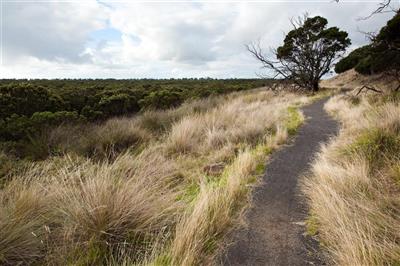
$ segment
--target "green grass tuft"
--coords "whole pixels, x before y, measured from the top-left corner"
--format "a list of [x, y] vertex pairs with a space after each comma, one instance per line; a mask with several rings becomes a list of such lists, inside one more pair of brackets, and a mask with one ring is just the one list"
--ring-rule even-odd
[[303, 121], [302, 117], [299, 112], [297, 107], [296, 107], [290, 106], [292, 107], [288, 107], [287, 112], [288, 110], [288, 118], [285, 125], [286, 125], [287, 129], [289, 135], [294, 135], [297, 131], [297, 130], [302, 123]]
[[306, 221], [306, 233], [311, 236], [316, 236], [318, 234], [319, 228], [317, 218], [314, 214], [313, 215], [311, 212]]
[[346, 148], [345, 153], [351, 156], [357, 153], [362, 154], [368, 161], [373, 168], [380, 167], [387, 159], [391, 160], [390, 159], [400, 154], [400, 136], [396, 134], [379, 129], [370, 129], [370, 130], [361, 134], [350, 146]]
[[198, 184], [197, 183], [193, 183], [187, 186], [186, 187], [183, 193], [177, 197], [177, 201], [181, 201], [189, 203], [194, 202], [198, 195], [200, 191], [200, 188]]

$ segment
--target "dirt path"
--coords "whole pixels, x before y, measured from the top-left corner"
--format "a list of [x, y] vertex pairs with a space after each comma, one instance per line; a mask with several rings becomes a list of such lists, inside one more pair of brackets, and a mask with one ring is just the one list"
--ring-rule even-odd
[[247, 227], [233, 232], [231, 237], [233, 244], [227, 247], [226, 251], [220, 260], [220, 264], [227, 265], [306, 265], [310, 264], [319, 265], [323, 264], [317, 253], [317, 244], [309, 237], [304, 236], [305, 229], [304, 222], [307, 212], [304, 199], [299, 193], [298, 182], [300, 176], [306, 172], [312, 159], [319, 147], [320, 143], [327, 141], [329, 137], [337, 133], [337, 123], [326, 114], [322, 107], [327, 100], [320, 100], [302, 109], [307, 120], [305, 124], [300, 128], [297, 136], [291, 144], [274, 153], [267, 166], [267, 170], [262, 185], [255, 189], [253, 196], [253, 205], [248, 211], [245, 216]]

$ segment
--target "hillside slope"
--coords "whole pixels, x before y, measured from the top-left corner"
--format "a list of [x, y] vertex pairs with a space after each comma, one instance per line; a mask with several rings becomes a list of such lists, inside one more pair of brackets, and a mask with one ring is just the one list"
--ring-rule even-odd
[[372, 75], [368, 76], [357, 73], [354, 69], [351, 69], [334, 77], [320, 82], [320, 86], [323, 88], [327, 88], [340, 89], [345, 91], [352, 90], [356, 90], [365, 85], [377, 87], [381, 90], [393, 90], [398, 86], [398, 82], [394, 77], [383, 74]]

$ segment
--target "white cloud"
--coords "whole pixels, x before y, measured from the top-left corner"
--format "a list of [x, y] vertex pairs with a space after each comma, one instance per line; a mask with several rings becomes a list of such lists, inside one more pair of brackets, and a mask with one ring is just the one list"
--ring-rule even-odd
[[[1, 77], [104, 77], [127, 78], [150, 77], [252, 77], [259, 69], [259, 65], [246, 51], [243, 45], [261, 37], [266, 47], [279, 45], [284, 37], [284, 32], [290, 30], [289, 18], [308, 11], [312, 15], [321, 15], [327, 18], [330, 26], [336, 26], [349, 32], [354, 47], [367, 43], [365, 37], [358, 30], [373, 31], [379, 29], [392, 14], [376, 15], [370, 19], [358, 21], [357, 18], [368, 15], [375, 7], [376, 3], [350, 2], [334, 3], [330, 1], [315, 3], [300, 2], [241, 3], [205, 3], [193, 2], [171, 3], [122, 3], [109, 1], [105, 4], [94, 0], [86, 0], [78, 3], [7, 3], [4, 7], [4, 28], [3, 51], [5, 58], [0, 70]], [[99, 35], [95, 39], [92, 35], [102, 29], [111, 29], [119, 34], [118, 38]]]
[[[123, 45], [124, 53], [128, 58], [145, 60], [150, 59], [166, 61], [185, 62], [195, 64], [199, 64], [216, 59], [217, 40], [229, 29], [232, 19], [226, 13], [216, 12], [207, 5], [204, 5], [180, 3], [175, 5], [158, 3], [156, 4], [130, 4], [118, 5], [115, 12], [111, 13], [111, 25], [115, 28], [119, 30], [124, 34]], [[139, 43], [132, 43], [130, 36], [134, 36], [140, 39]]]
[[90, 33], [105, 26], [107, 15], [106, 9], [94, 0], [77, 3], [68, 3], [46, 2], [35, 3], [19, 2], [7, 2], [3, 4], [3, 50], [5, 63], [17, 61], [24, 64], [18, 60], [26, 56], [33, 56], [39, 59], [45, 59], [51, 61], [63, 61], [82, 62], [90, 60], [90, 56], [83, 54]]

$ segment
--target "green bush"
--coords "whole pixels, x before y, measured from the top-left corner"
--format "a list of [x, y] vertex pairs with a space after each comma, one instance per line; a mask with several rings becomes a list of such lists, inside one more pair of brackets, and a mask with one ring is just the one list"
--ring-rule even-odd
[[26, 138], [27, 135], [34, 131], [33, 126], [30, 119], [28, 117], [21, 115], [14, 114], [5, 119], [0, 121], [0, 139], [4, 141], [8, 141], [17, 140], [21, 139]]
[[358, 73], [368, 75], [391, 71], [400, 72], [400, 11], [398, 11], [394, 17], [388, 21], [386, 25], [382, 28], [377, 36], [373, 40], [371, 44], [362, 47], [355, 50], [336, 64], [335, 69], [336, 73], [341, 73], [354, 67]]
[[62, 100], [58, 97], [49, 92], [47, 89], [41, 86], [35, 86], [23, 82], [16, 85], [0, 86], [0, 119], [8, 117], [14, 114], [20, 115], [29, 116], [36, 112], [49, 111], [54, 111], [61, 110], [64, 108]]
[[369, 56], [371, 52], [371, 46], [367, 45], [362, 47], [361, 47], [353, 51], [346, 57], [345, 57], [341, 60], [335, 65], [335, 72], [337, 73], [341, 73], [346, 71], [355, 67], [362, 61], [367, 57], [369, 57]]
[[108, 96], [101, 98], [101, 99], [98, 105], [98, 111], [102, 112], [103, 116], [109, 117], [121, 115], [139, 111], [139, 106], [135, 98], [129, 95], [125, 94], [117, 94], [115, 95]]
[[15, 141], [24, 139], [25, 140], [32, 137], [39, 135], [45, 130], [47, 129], [63, 123], [81, 122], [84, 121], [84, 118], [80, 117], [77, 112], [59, 111], [61, 112], [36, 112], [30, 117], [14, 114], [4, 120], [0, 120], [0, 140]]
[[92, 121], [101, 119], [104, 116], [102, 111], [99, 111], [90, 106], [87, 105], [83, 107], [81, 111], [81, 115], [87, 119], [87, 120]]
[[171, 90], [172, 91], [166, 90], [162, 90], [160, 91], [152, 92], [141, 100], [139, 102], [141, 108], [148, 109], [146, 108], [155, 109], [165, 109], [177, 106], [183, 102], [183, 98], [178, 92]]
[[371, 75], [373, 72], [373, 60], [374, 60], [371, 56], [367, 56], [366, 58], [360, 60], [356, 66], [355, 65], [355, 69], [358, 73], [366, 75]]

